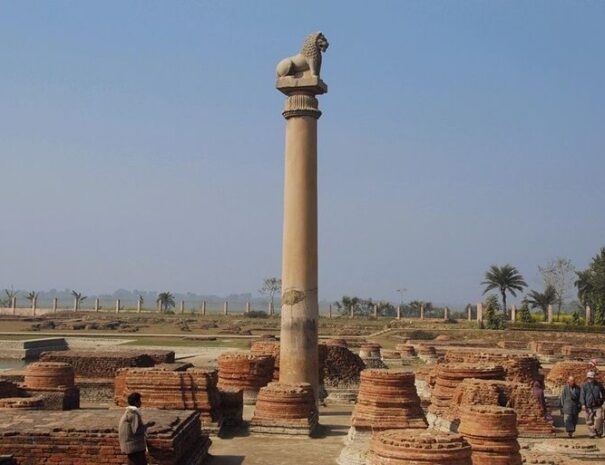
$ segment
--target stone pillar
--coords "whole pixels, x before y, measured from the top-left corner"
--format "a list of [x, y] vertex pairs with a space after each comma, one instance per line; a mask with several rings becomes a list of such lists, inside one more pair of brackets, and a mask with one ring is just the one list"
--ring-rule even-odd
[[34, 296], [32, 300], [32, 312], [33, 316], [36, 316], [37, 300], [37, 296]]
[[224, 309], [223, 311], [224, 315], [228, 315], [228, 301], [225, 301], [224, 304]]
[[318, 263], [317, 232], [317, 122], [321, 114], [316, 96], [327, 92], [327, 85], [317, 76], [305, 72], [301, 77], [287, 76], [278, 79], [277, 88], [287, 96], [283, 116], [287, 119], [286, 128], [282, 275], [282, 298], [280, 364], [280, 384], [309, 383], [312, 387], [317, 401], [319, 392], [318, 365]]
[[515, 304], [512, 304], [511, 307], [511, 321], [512, 323], [516, 322], [516, 312], [517, 310]]
[[549, 324], [553, 322], [553, 306], [551, 305], [549, 305], [547, 309], [547, 323], [549, 323]]
[[207, 305], [206, 301], [203, 301], [202, 304], [202, 315], [205, 316], [206, 314], [206, 305]]
[[472, 319], [472, 306], [469, 304], [467, 307], [467, 317], [468, 321], [471, 321]]
[[249, 301], [247, 302], [246, 303], [245, 313], [248, 314], [250, 313], [251, 305], [250, 307], [250, 303]]
[[141, 313], [142, 309], [142, 304], [141, 299], [137, 299], [137, 313]]
[[180, 303], [180, 313], [183, 314], [184, 314], [185, 308], [185, 304], [184, 300], [181, 300]]
[[350, 311], [350, 318], [354, 318], [354, 306], [351, 306]]
[[332, 304], [329, 304], [329, 317], [331, 320], [332, 316]]
[[156, 301], [157, 307], [158, 314], [159, 313], [161, 313], [161, 303], [159, 299]]
[[274, 315], [274, 304], [273, 302], [269, 302], [269, 315], [272, 316]]
[[57, 312], [58, 303], [58, 299], [59, 298], [55, 297], [53, 299], [53, 309], [52, 307], [53, 313], [55, 313]]
[[420, 319], [423, 320], [424, 318], [424, 304], [421, 304], [420, 307]]
[[100, 307], [100, 305], [99, 298], [95, 298], [94, 309], [95, 312], [98, 312]]
[[12, 314], [15, 315], [16, 313], [17, 301], [16, 296], [13, 296], [11, 300], [11, 302]]
[[397, 308], [397, 319], [400, 320], [401, 318], [401, 305], [398, 305]]
[[116, 299], [116, 304], [115, 308], [117, 314], [118, 313], [120, 312], [120, 299]]
[[74, 297], [74, 308], [73, 306], [74, 311], [77, 311], [79, 306], [78, 298]]
[[591, 308], [590, 306], [586, 306], [585, 311], [585, 325], [590, 325], [592, 322], [592, 315]]
[[481, 324], [483, 320], [483, 307], [482, 303], [478, 303], [477, 306], [477, 321]]
[[373, 310], [373, 314], [374, 318], [377, 318], [378, 316], [378, 305], [374, 305]]
[[447, 306], [445, 307], [444, 308], [444, 314], [443, 319], [447, 321], [448, 319], [449, 321], [449, 310]]

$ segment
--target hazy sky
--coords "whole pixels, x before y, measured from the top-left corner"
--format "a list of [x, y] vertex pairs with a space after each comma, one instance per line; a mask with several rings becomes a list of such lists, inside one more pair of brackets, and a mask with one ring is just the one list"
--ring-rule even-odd
[[536, 266], [556, 256], [569, 257], [582, 268], [605, 242], [605, 53], [605, 2], [595, 1], [282, 1], [10, 1], [0, 2], [0, 286], [31, 289], [74, 288], [90, 293], [136, 288], [222, 294], [256, 291], [263, 277], [280, 275], [284, 123], [281, 113], [284, 97], [274, 89], [274, 67], [281, 58], [297, 53], [306, 34], [321, 29], [330, 41], [321, 74], [331, 89], [319, 99], [323, 115], [319, 122], [320, 298], [332, 299], [344, 294], [399, 300], [395, 288], [407, 287], [406, 300], [416, 298], [451, 304], [478, 301], [483, 274], [490, 264], [515, 264], [534, 288], [541, 288]]

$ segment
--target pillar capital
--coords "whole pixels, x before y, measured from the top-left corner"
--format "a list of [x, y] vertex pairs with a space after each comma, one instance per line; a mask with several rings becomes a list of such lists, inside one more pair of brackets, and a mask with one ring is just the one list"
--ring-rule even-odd
[[278, 78], [276, 84], [276, 88], [287, 96], [284, 109], [282, 115], [287, 119], [294, 117], [310, 116], [317, 119], [321, 116], [321, 112], [318, 108], [318, 99], [314, 96], [323, 94], [327, 92], [327, 86], [318, 76], [303, 76], [301, 77], [287, 76]]

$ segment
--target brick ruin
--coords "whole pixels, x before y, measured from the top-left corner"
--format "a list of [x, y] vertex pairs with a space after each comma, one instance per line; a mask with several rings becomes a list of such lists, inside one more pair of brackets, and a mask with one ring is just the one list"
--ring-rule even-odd
[[424, 344], [417, 344], [413, 346], [416, 353], [418, 357], [422, 360], [427, 363], [432, 363], [436, 361], [437, 357], [437, 353], [436, 349], [434, 345]]
[[405, 343], [407, 344], [396, 344], [395, 350], [399, 352], [401, 357], [403, 360], [410, 359], [416, 357], [416, 352], [413, 346], [409, 344]]
[[437, 372], [435, 386], [431, 393], [431, 403], [428, 412], [435, 416], [442, 416], [449, 407], [456, 388], [463, 380], [469, 378], [495, 380], [504, 380], [504, 368], [498, 365], [486, 365], [465, 363], [437, 364]]
[[81, 378], [96, 378], [113, 379], [120, 368], [137, 367], [151, 367], [157, 364], [164, 363], [174, 363], [174, 352], [157, 350], [151, 351], [90, 351], [68, 350], [70, 351], [50, 352], [46, 352], [41, 355], [40, 361], [49, 362], [57, 362], [68, 363], [73, 367], [76, 377]]
[[[582, 384], [586, 378], [586, 374], [589, 370], [589, 365], [585, 362], [581, 361], [562, 361], [554, 364], [548, 373], [545, 379], [546, 388], [558, 396], [561, 389], [566, 383], [569, 376], [574, 376], [578, 385]], [[598, 369], [590, 368], [591, 370], [595, 371], [598, 380], [603, 381], [603, 376]]]
[[365, 367], [363, 360], [356, 354], [351, 351], [340, 343], [334, 344], [329, 340], [324, 344], [320, 344], [321, 350], [320, 377], [327, 395], [324, 401], [331, 404], [349, 404], [354, 402], [357, 398], [361, 372]]
[[551, 437], [555, 431], [552, 424], [544, 417], [540, 404], [531, 391], [531, 387], [525, 384], [501, 381], [466, 379], [455, 389], [449, 408], [443, 416], [454, 424], [450, 428], [456, 428], [462, 414], [467, 409], [474, 405], [483, 406], [497, 406], [513, 408], [517, 417], [517, 429], [520, 437]]
[[[117, 429], [122, 412], [121, 408], [107, 410], [77, 410], [62, 412], [6, 410], [2, 412], [2, 419], [0, 423], [0, 454], [12, 454], [19, 465], [122, 465], [125, 461], [125, 456], [120, 452]], [[145, 421], [154, 421], [155, 425], [148, 429], [148, 447], [152, 463], [159, 465], [201, 465], [207, 456], [210, 443], [209, 437], [201, 432], [199, 412], [191, 412], [145, 409], [144, 416]]]
[[28, 365], [25, 371], [24, 382], [19, 384], [13, 382], [0, 380], [0, 408], [58, 410], [69, 410], [79, 408], [80, 402], [79, 388], [75, 386], [73, 369], [70, 365], [63, 363], [52, 363], [38, 362]]
[[357, 403], [354, 408], [351, 421], [352, 427], [356, 429], [380, 430], [392, 428], [421, 429], [427, 428], [427, 424], [414, 383], [415, 379], [414, 373], [402, 370], [374, 369], [367, 369], [362, 371]]
[[280, 346], [278, 341], [272, 340], [259, 340], [252, 343], [251, 347], [250, 352], [255, 355], [262, 355], [272, 357], [274, 366], [272, 379], [276, 382], [279, 378], [279, 356]]
[[519, 444], [517, 440], [518, 435], [516, 415], [514, 409], [494, 406], [468, 406], [463, 412], [458, 432], [470, 443], [472, 451], [472, 465], [522, 465], [522, 460]]
[[314, 434], [318, 425], [318, 415], [313, 390], [310, 384], [304, 383], [291, 385], [277, 382], [271, 382], [259, 391], [253, 416], [250, 422], [250, 431], [254, 433], [277, 435], [302, 435], [309, 436]]
[[351, 426], [345, 445], [340, 454], [338, 461], [340, 465], [358, 465], [365, 464], [369, 448], [369, 442], [373, 433], [389, 429], [408, 430], [426, 429], [428, 425], [416, 391], [414, 373], [398, 369], [367, 369], [361, 372], [361, 380], [357, 402], [352, 413]]
[[221, 354], [218, 359], [218, 388], [228, 390], [242, 390], [244, 404], [252, 405], [256, 403], [258, 394], [260, 389], [268, 384], [273, 379], [274, 365], [274, 358], [266, 355], [259, 355], [243, 352], [231, 352]]
[[[133, 392], [139, 392], [142, 396], [145, 407], [173, 410], [196, 410], [200, 412], [203, 430], [213, 434], [218, 433], [225, 421], [226, 426], [236, 427], [241, 425], [243, 404], [241, 390], [229, 391], [221, 393], [217, 387], [217, 371], [198, 368], [190, 368], [185, 371], [172, 371], [160, 368], [126, 368], [118, 371], [115, 381], [115, 395], [114, 400], [117, 406], [127, 406], [127, 395]], [[226, 401], [223, 409], [223, 397]]]
[[539, 360], [534, 356], [501, 349], [489, 349], [457, 348], [447, 350], [443, 358], [443, 363], [459, 363], [500, 365], [504, 368], [505, 378], [507, 381], [531, 384], [535, 380], [541, 377], [540, 370], [541, 366]]
[[381, 348], [380, 344], [371, 342], [365, 342], [361, 344], [359, 351], [359, 356], [365, 364], [366, 368], [385, 368], [381, 355]]
[[471, 448], [467, 441], [460, 435], [427, 430], [423, 431], [389, 430], [374, 434], [370, 442], [370, 447], [367, 464], [372, 465], [472, 465], [471, 456]]

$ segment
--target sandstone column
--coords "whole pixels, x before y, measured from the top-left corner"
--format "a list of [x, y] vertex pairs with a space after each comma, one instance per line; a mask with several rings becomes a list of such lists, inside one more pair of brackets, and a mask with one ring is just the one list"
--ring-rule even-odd
[[99, 302], [99, 298], [95, 298], [94, 309], [95, 312], [98, 312], [100, 307]]
[[15, 296], [13, 296], [11, 300], [12, 314], [14, 315], [16, 314], [17, 300]]
[[449, 320], [449, 310], [447, 306], [445, 307], [444, 308], [444, 317], [443, 317], [445, 321]]
[[318, 76], [303, 75], [302, 77], [287, 76], [278, 78], [277, 88], [287, 96], [283, 116], [287, 119], [286, 128], [282, 275], [282, 302], [280, 358], [280, 382], [290, 384], [305, 382], [310, 383], [317, 398], [318, 390], [318, 338], [317, 334], [318, 306], [317, 198], [317, 121], [321, 114], [318, 108], [318, 101], [315, 96], [327, 92], [327, 87]]
[[116, 299], [116, 304], [115, 309], [116, 313], [119, 313], [120, 311], [121, 304], [120, 299]]
[[378, 316], [378, 305], [374, 305], [373, 312], [374, 319], [375, 318], [379, 317]]
[[203, 301], [202, 304], [202, 315], [205, 316], [206, 314], [206, 301]]
[[224, 307], [223, 311], [224, 315], [228, 315], [228, 301], [225, 301], [224, 303]]
[[37, 300], [37, 296], [33, 296], [32, 301], [32, 312], [33, 316], [36, 316]]
[[511, 306], [511, 322], [516, 322], [516, 307], [513, 303]]
[[58, 299], [59, 298], [55, 297], [53, 299], [53, 309], [52, 307], [53, 313], [55, 313], [57, 312], [58, 303]]
[[423, 320], [424, 318], [424, 304], [421, 304], [420, 307], [420, 319]]
[[320, 78], [322, 54], [328, 47], [328, 41], [320, 31], [307, 36], [299, 54], [281, 60], [277, 67], [277, 89], [286, 95], [285, 107], [282, 114], [286, 120], [283, 236], [282, 253], [282, 281], [279, 383], [271, 383], [259, 391], [255, 412], [250, 423], [250, 431], [311, 435], [317, 426], [318, 418], [316, 404], [319, 399], [318, 327], [319, 312], [318, 303], [317, 196], [317, 121], [321, 114], [316, 96], [327, 92], [327, 86]]
[[400, 320], [401, 318], [401, 305], [398, 305], [397, 308], [397, 319]]
[[468, 321], [471, 321], [472, 319], [472, 306], [469, 304], [467, 308], [467, 317]]
[[586, 306], [585, 311], [585, 325], [590, 325], [592, 321], [592, 315], [591, 308], [590, 306]]
[[547, 312], [547, 321], [549, 324], [553, 322], [553, 307], [552, 305], [548, 305]]
[[332, 304], [329, 304], [329, 317], [331, 320], [332, 316]]
[[185, 308], [185, 304], [184, 300], [181, 300], [180, 303], [180, 313], [183, 314], [184, 314]]
[[251, 305], [249, 301], [247, 303], [246, 301], [245, 313], [248, 314], [250, 313]]

